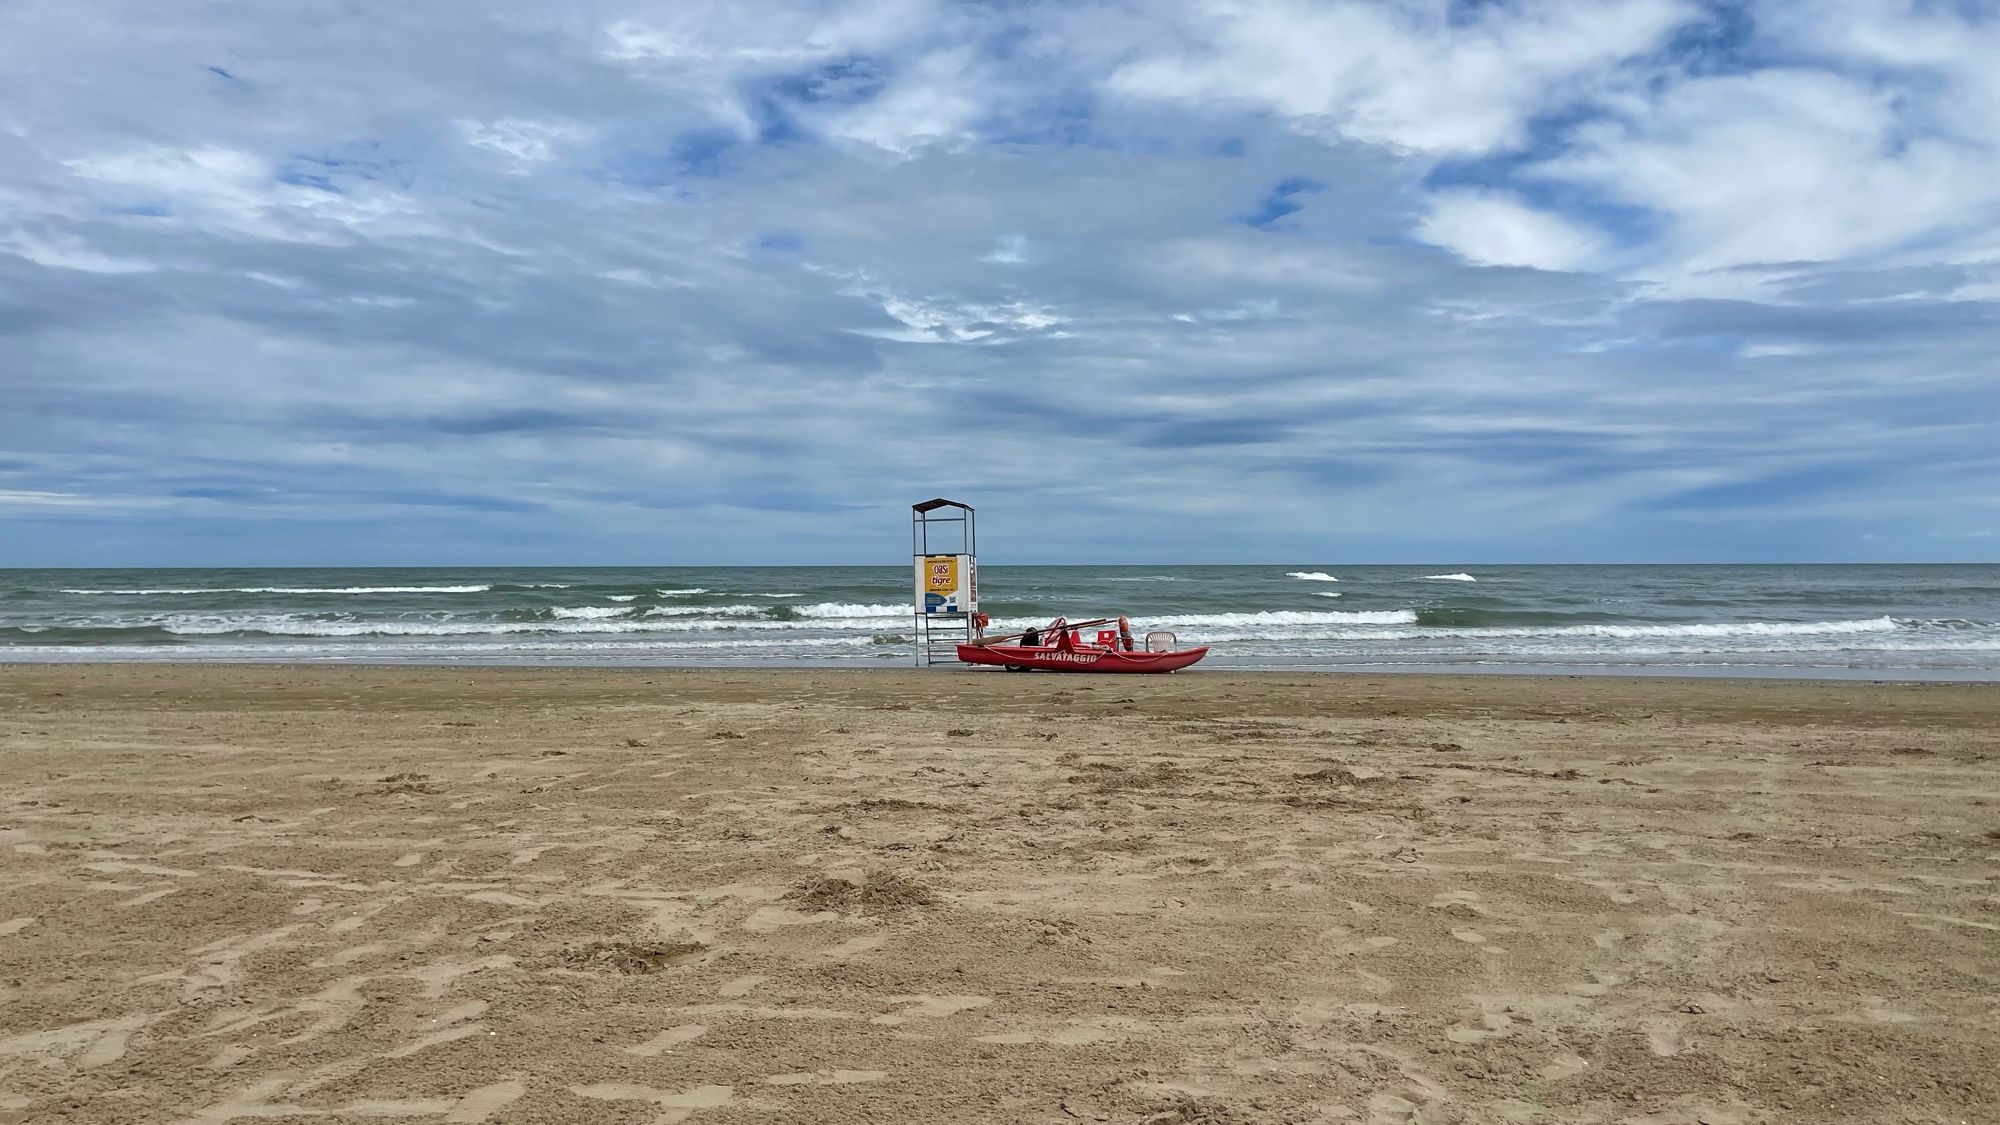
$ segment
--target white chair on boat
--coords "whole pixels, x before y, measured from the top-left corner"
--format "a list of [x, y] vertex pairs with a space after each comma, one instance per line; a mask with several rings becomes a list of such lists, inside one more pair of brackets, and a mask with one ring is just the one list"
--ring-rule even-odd
[[1174, 651], [1177, 639], [1173, 632], [1165, 631], [1152, 631], [1147, 634], [1146, 641], [1146, 652], [1162, 653]]

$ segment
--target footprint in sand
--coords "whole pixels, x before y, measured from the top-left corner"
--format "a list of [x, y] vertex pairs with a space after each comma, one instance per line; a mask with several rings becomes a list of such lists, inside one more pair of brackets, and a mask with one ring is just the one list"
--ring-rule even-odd
[[1457, 917], [1486, 916], [1491, 912], [1480, 903], [1481, 896], [1477, 892], [1461, 889], [1442, 891], [1435, 895], [1428, 905], [1432, 909], [1442, 910]]
[[486, 970], [508, 968], [518, 960], [515, 956], [501, 954], [465, 962], [439, 962], [406, 971], [401, 974], [423, 982], [422, 994], [427, 998], [435, 999], [443, 997], [457, 978]]
[[1330, 951], [1340, 956], [1353, 956], [1385, 949], [1398, 943], [1399, 939], [1388, 935], [1375, 935], [1364, 937], [1356, 937], [1345, 927], [1337, 927], [1319, 934], [1320, 939], [1330, 942]]
[[1513, 1020], [1504, 1013], [1483, 1013], [1476, 1026], [1461, 1026], [1448, 1029], [1445, 1033], [1447, 1039], [1455, 1043], [1468, 1044], [1482, 1043], [1492, 1039], [1505, 1037], [1511, 1034]]
[[145, 1013], [135, 1013], [123, 1017], [85, 1022], [44, 1031], [17, 1035], [0, 1041], [0, 1057], [37, 1055], [67, 1058], [77, 1069], [90, 1069], [107, 1064], [123, 1057], [131, 1034], [147, 1022]]
[[656, 1057], [680, 1045], [691, 1041], [705, 1034], [709, 1030], [706, 1026], [698, 1024], [685, 1024], [661, 1031], [646, 1042], [623, 1048], [623, 1052], [641, 1057]]
[[463, 896], [466, 900], [494, 905], [521, 907], [539, 909], [547, 902], [508, 892], [493, 890], [484, 890]]
[[818, 956], [822, 959], [830, 961], [845, 961], [866, 952], [879, 948], [888, 941], [889, 935], [885, 933], [874, 933], [862, 935], [821, 951]]
[[1611, 973], [1593, 970], [1590, 975], [1593, 979], [1589, 982], [1582, 982], [1570, 985], [1567, 992], [1577, 996], [1595, 998], [1607, 995], [1611, 988], [1623, 982], [1623, 978]]
[[193, 952], [199, 959], [197, 963], [180, 971], [168, 971], [139, 978], [135, 983], [182, 982], [185, 996], [190, 999], [208, 990], [225, 987], [234, 982], [240, 960], [280, 945], [301, 926], [293, 925], [262, 933], [233, 935], [197, 948]]
[[407, 1057], [428, 1049], [469, 1037], [488, 1033], [487, 1025], [475, 1023], [465, 1026], [448, 1028], [427, 1034], [384, 1052], [384, 1058], [398, 1058]]
[[1387, 1092], [1376, 1093], [1369, 1100], [1369, 1114], [1366, 1125], [1415, 1125], [1423, 1119], [1419, 1115], [1426, 1105], [1423, 1100], [1403, 1094], [1415, 1095], [1417, 1091], [1407, 1090], [1402, 1094]]
[[442, 1121], [449, 1123], [473, 1123], [485, 1121], [494, 1113], [522, 1097], [527, 1091], [525, 1084], [518, 1080], [506, 1080], [472, 1090], [461, 1096], [451, 1110], [446, 1113]]
[[798, 1085], [837, 1085], [877, 1081], [888, 1076], [886, 1071], [838, 1070], [792, 1073], [769, 1076], [764, 1080], [767, 1085], [789, 1086]]
[[309, 963], [310, 967], [319, 968], [336, 967], [381, 954], [386, 953], [390, 948], [388, 944], [379, 941], [341, 949], [324, 957]]
[[1352, 967], [1349, 971], [1353, 974], [1360, 986], [1372, 994], [1381, 995], [1391, 991], [1397, 986], [1391, 979], [1358, 967]]
[[769, 980], [769, 976], [757, 975], [749, 975], [734, 979], [721, 985], [717, 990], [718, 995], [729, 997], [740, 997], [746, 995], [759, 985]]
[[1451, 936], [1460, 941], [1472, 944], [1482, 944], [1486, 942], [1486, 937], [1478, 931], [1468, 928], [1457, 928], [1450, 931]]
[[19, 917], [0, 923], [0, 936], [10, 935], [18, 932], [35, 923], [38, 919], [34, 917]]
[[595, 1100], [649, 1102], [664, 1111], [653, 1119], [653, 1125], [674, 1125], [685, 1120], [697, 1110], [727, 1105], [735, 1092], [731, 1086], [704, 1085], [685, 1092], [666, 1091], [635, 1084], [617, 1083], [602, 1083], [586, 1086], [569, 1088], [572, 1093]]
[[1589, 1068], [1589, 1062], [1580, 1056], [1573, 1053], [1563, 1053], [1555, 1057], [1538, 1071], [1541, 1078], [1552, 1080], [1558, 1080], [1586, 1072]]
[[198, 877], [201, 872], [130, 861], [105, 861], [84, 864], [84, 869], [106, 873], [123, 873], [146, 874], [189, 878]]
[[1019, 1045], [1033, 1043], [1044, 1043], [1061, 1046], [1084, 1046], [1149, 1033], [1155, 1029], [1146, 1022], [1124, 1017], [1107, 1016], [1089, 1020], [1074, 1021], [1052, 1031], [1015, 1031], [975, 1037], [976, 1042], [1000, 1045]]
[[254, 1054], [255, 1048], [239, 1045], [223, 1047], [217, 1054], [201, 1065], [203, 1069], [218, 1071], [231, 1068]]
[[991, 997], [971, 995], [910, 995], [889, 997], [887, 1002], [907, 1005], [898, 1012], [872, 1017], [870, 1023], [883, 1026], [896, 1026], [914, 1019], [940, 1018], [960, 1012], [985, 1006], [991, 1003]]
[[1618, 884], [1601, 880], [1582, 880], [1588, 885], [1596, 888], [1604, 892], [1612, 902], [1621, 905], [1628, 905], [1639, 901], [1640, 895], [1633, 891], [1625, 889]]
[[1672, 1022], [1663, 1020], [1653, 1020], [1646, 1024], [1648, 1047], [1655, 1056], [1670, 1057], [1680, 1054], [1686, 1048], [1685, 1042], [1678, 1026]]
[[755, 910], [740, 923], [743, 929], [756, 933], [768, 932], [784, 927], [837, 921], [841, 916], [832, 911], [804, 912], [773, 906], [765, 906]]

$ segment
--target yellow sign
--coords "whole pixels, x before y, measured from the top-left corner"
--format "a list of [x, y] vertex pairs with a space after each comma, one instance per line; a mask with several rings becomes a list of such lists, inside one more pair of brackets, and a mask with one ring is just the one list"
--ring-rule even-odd
[[927, 556], [925, 560], [927, 592], [946, 594], [958, 591], [958, 556]]
[[919, 612], [928, 614], [943, 613], [952, 614], [969, 613], [977, 609], [977, 581], [974, 560], [970, 554], [926, 555], [916, 557], [916, 595]]

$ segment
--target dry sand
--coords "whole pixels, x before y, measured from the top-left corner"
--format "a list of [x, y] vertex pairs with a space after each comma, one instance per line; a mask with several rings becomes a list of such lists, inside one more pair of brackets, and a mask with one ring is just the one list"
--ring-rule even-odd
[[0, 696], [0, 1122], [847, 1122], [1868, 1122], [2000, 1122], [2000, 740], [1995, 686], [1347, 676], [1066, 677], [940, 672], [3, 667]]

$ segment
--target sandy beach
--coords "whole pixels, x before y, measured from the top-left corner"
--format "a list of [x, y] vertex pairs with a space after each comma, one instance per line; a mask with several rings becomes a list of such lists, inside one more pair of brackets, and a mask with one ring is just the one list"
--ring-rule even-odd
[[0, 680], [0, 1122], [770, 1122], [1485, 1123], [1987, 1122], [2000, 1110], [2000, 688], [1990, 685], [1198, 674], [1134, 678], [895, 672], [13, 666]]

